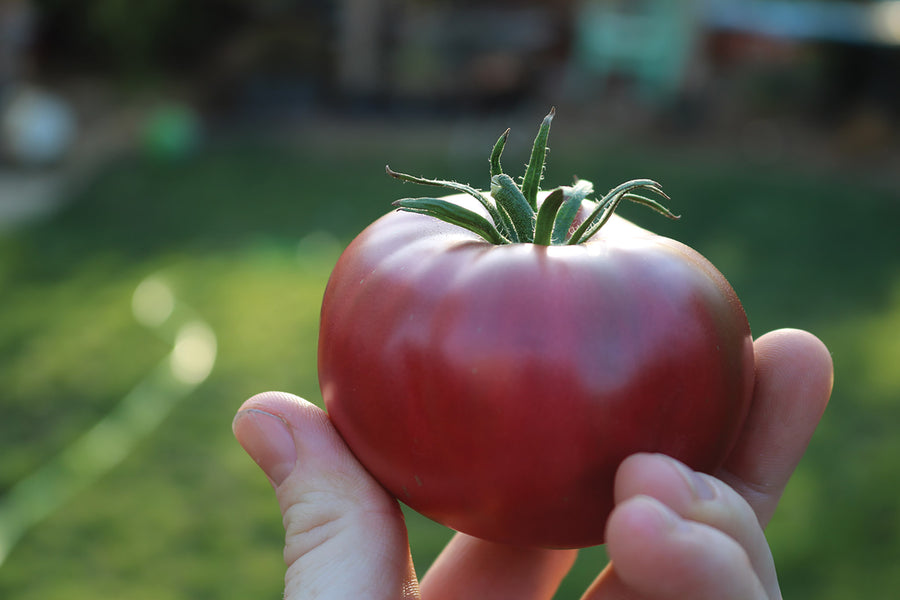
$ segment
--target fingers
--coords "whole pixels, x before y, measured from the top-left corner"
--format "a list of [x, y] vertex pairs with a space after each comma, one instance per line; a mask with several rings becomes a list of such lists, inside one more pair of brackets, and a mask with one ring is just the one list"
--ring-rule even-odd
[[398, 505], [354, 458], [322, 410], [298, 397], [280, 393], [266, 393], [254, 397], [244, 403], [234, 420], [233, 429], [239, 442], [264, 471], [275, 487], [286, 531], [284, 555], [288, 568], [285, 580], [285, 598], [289, 600], [325, 598], [419, 598], [418, 589], [411, 561], [404, 522]]
[[617, 595], [611, 595], [609, 590], [593, 589], [591, 599], [680, 600], [687, 598], [694, 600], [762, 600], [770, 598], [750, 565], [744, 549], [734, 540], [721, 531], [703, 523], [684, 519], [661, 502], [649, 496], [637, 496], [616, 507], [607, 529], [608, 550], [612, 561], [612, 568], [606, 575], [607, 580], [619, 579], [613, 587]]
[[746, 500], [734, 490], [714, 477], [693, 471], [681, 462], [666, 456], [639, 454], [625, 460], [617, 473], [615, 492], [617, 504], [637, 497], [648, 496], [660, 502], [683, 520], [692, 521], [715, 529], [734, 542], [743, 552], [753, 571], [768, 591], [777, 590], [777, 579], [769, 546], [754, 512]]
[[755, 341], [756, 381], [753, 402], [742, 436], [723, 468], [716, 476], [726, 482], [749, 501], [763, 527], [770, 520], [788, 480], [799, 462], [826, 407], [833, 385], [833, 369], [831, 356], [824, 344], [811, 334], [803, 331], [785, 329], [766, 334]]
[[762, 336], [755, 342], [756, 380], [753, 402], [742, 436], [722, 469], [716, 474], [718, 479], [694, 473], [669, 458], [645, 456], [631, 457], [622, 464], [616, 480], [617, 505], [607, 525], [607, 544], [612, 563], [584, 597], [593, 599], [702, 598], [780, 598], [774, 567], [762, 529], [771, 517], [790, 476], [798, 464], [827, 405], [833, 382], [832, 358], [823, 344], [811, 334], [797, 330], [779, 330]]
[[612, 563], [584, 597], [593, 600], [629, 599], [640, 600], [727, 598], [754, 600], [780, 597], [772, 558], [755, 514], [747, 502], [725, 484], [708, 475], [696, 473], [674, 459], [661, 455], [639, 454], [625, 460], [617, 473], [615, 488], [616, 506], [607, 524], [607, 549]]
[[421, 583], [423, 597], [429, 600], [472, 598], [535, 600], [553, 598], [559, 584], [574, 562], [578, 552], [571, 550], [552, 550], [536, 548], [525, 548], [491, 543], [458, 533], [431, 567]]
[[[418, 590], [409, 553], [405, 527], [397, 502], [382, 489], [353, 457], [323, 411], [300, 398], [280, 393], [264, 393], [248, 400], [238, 412], [233, 426], [236, 437], [274, 485], [286, 528], [285, 559], [288, 565], [285, 596], [288, 600], [338, 597], [381, 598], [419, 598]], [[532, 599], [551, 599], [559, 583], [573, 563], [577, 552], [509, 547], [458, 535], [439, 557], [422, 584], [428, 599], [476, 597]]]

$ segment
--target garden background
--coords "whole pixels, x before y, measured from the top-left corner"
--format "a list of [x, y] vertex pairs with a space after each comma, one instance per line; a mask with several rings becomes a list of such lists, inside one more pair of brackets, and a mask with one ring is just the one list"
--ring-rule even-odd
[[[503, 163], [524, 165], [536, 127], [551, 104], [557, 107], [545, 188], [566, 183], [576, 174], [604, 189], [629, 178], [650, 177], [662, 182], [682, 220], [671, 223], [647, 211], [623, 208], [637, 223], [694, 246], [720, 268], [740, 295], [756, 335], [777, 327], [804, 327], [822, 338], [833, 353], [837, 376], [830, 407], [768, 530], [785, 597], [800, 599], [893, 598], [900, 586], [900, 97], [900, 2], [682, 2], [555, 2], [253, 2], [89, 0], [74, 8], [65, 2], [8, 0], [0, 6], [0, 598], [54, 600], [105, 597], [136, 599], [279, 598], [283, 577], [281, 520], [269, 484], [231, 436], [230, 421], [243, 399], [266, 389], [286, 390], [320, 403], [315, 354], [319, 303], [328, 274], [343, 245], [412, 189], [384, 175], [384, 163], [407, 172], [487, 186], [489, 149], [503, 129], [513, 128]], [[417, 568], [423, 573], [451, 533], [409, 512], [410, 537]], [[585, 550], [557, 597], [576, 598], [605, 563], [602, 548]]]

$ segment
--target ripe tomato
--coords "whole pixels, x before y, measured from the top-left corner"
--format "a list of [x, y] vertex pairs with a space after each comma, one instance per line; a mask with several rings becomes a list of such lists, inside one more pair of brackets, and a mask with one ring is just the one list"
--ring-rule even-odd
[[[704, 472], [716, 469], [730, 452], [747, 414], [753, 385], [753, 349], [748, 323], [740, 302], [725, 278], [699, 253], [676, 241], [655, 235], [613, 215], [598, 234], [580, 244], [511, 243], [495, 245], [472, 231], [423, 214], [401, 210], [389, 213], [365, 229], [345, 250], [332, 273], [323, 299], [318, 359], [321, 388], [329, 415], [355, 455], [385, 488], [413, 509], [456, 530], [496, 542], [547, 547], [582, 547], [603, 543], [605, 522], [613, 505], [612, 479], [621, 460], [637, 451], [664, 452]], [[476, 212], [481, 209], [468, 195], [454, 195], [441, 200]], [[581, 200], [569, 232], [587, 219], [595, 203]]]

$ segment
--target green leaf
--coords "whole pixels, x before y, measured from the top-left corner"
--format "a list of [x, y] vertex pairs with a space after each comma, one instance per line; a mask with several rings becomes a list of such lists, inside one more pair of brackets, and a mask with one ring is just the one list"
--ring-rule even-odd
[[552, 243], [557, 244], [563, 244], [566, 240], [573, 222], [579, 211], [584, 200], [593, 193], [593, 185], [590, 181], [582, 179], [576, 182], [575, 186], [563, 188], [565, 192], [566, 196], [564, 203], [557, 213], [552, 236]]
[[502, 174], [503, 173], [500, 161], [501, 156], [511, 130], [508, 128], [500, 137], [495, 144], [490, 157], [491, 173], [491, 177]]
[[561, 187], [552, 191], [544, 200], [538, 212], [534, 235], [534, 243], [542, 245], [551, 245], [554, 226], [558, 212], [566, 197], [565, 189]]
[[491, 178], [491, 194], [500, 208], [508, 214], [519, 242], [531, 242], [534, 236], [535, 218], [535, 213], [514, 181], [508, 175], [500, 174]]
[[674, 220], [680, 219], [680, 215], [676, 215], [661, 203], [651, 198], [631, 193], [627, 193], [623, 198], [624, 199], [646, 206], [668, 218]]
[[490, 243], [499, 245], [510, 243], [490, 221], [481, 215], [447, 200], [436, 198], [406, 198], [395, 201], [393, 205], [404, 211], [427, 215], [464, 228], [475, 233]]
[[614, 188], [601, 199], [592, 213], [578, 228], [567, 243], [572, 244], [580, 243], [589, 239], [598, 232], [603, 225], [607, 222], [618, 206], [622, 199], [628, 199], [639, 203], [648, 205], [655, 210], [659, 210], [672, 218], [678, 218], [667, 209], [656, 201], [634, 194], [632, 190], [646, 189], [663, 197], [669, 199], [658, 183], [648, 179], [640, 179], [625, 182]]
[[394, 171], [386, 164], [386, 172], [391, 176], [402, 181], [415, 183], [432, 186], [441, 187], [462, 193], [466, 193], [476, 199], [487, 211], [493, 221], [503, 229], [507, 229], [507, 226], [511, 227], [508, 218], [504, 219], [504, 217], [496, 207], [484, 194], [468, 185], [453, 181], [430, 179], [414, 176]]
[[537, 196], [543, 173], [550, 127], [552, 120], [555, 115], [555, 107], [551, 107], [550, 111], [543, 120], [535, 139], [530, 160], [526, 168], [522, 186], [522, 191], [527, 201], [535, 212], [537, 208]]
[[568, 242], [568, 244], [577, 244], [588, 240], [599, 231], [602, 226], [606, 224], [618, 206], [625, 192], [619, 191], [605, 201], [598, 203], [598, 206], [589, 218], [584, 222], [579, 227]]

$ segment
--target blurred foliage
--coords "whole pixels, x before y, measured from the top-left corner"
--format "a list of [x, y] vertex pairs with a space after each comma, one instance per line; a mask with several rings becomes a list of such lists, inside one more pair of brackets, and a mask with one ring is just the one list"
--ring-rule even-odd
[[107, 83], [140, 87], [165, 81], [170, 85], [175, 79], [211, 93], [223, 93], [219, 87], [230, 77], [256, 77], [279, 70], [293, 77], [312, 76], [325, 80], [332, 5], [322, 0], [300, 2], [231, 0], [160, 0], [136, 3], [128, 0], [86, 0], [76, 3], [60, 0], [32, 0], [39, 15], [36, 50], [43, 72], [65, 77], [75, 75], [101, 76]]
[[[218, 337], [219, 359], [210, 378], [116, 469], [26, 535], [0, 570], [0, 597], [44, 600], [107, 597], [170, 599], [280, 597], [283, 573], [280, 518], [269, 484], [231, 437], [230, 420], [242, 400], [265, 389], [284, 389], [318, 402], [315, 350], [319, 300], [339, 248], [398, 197], [416, 192], [384, 176], [384, 161], [409, 172], [487, 184], [486, 153], [499, 132], [479, 127], [471, 142], [477, 153], [463, 152], [450, 135], [427, 145], [420, 134], [384, 143], [363, 131], [350, 143], [338, 138], [307, 138], [302, 147], [246, 142], [219, 145], [175, 162], [122, 157], [72, 196], [63, 211], [49, 220], [0, 237], [0, 408], [0, 496], [105, 414], [169, 350], [129, 315], [132, 290], [147, 276], [160, 276], [213, 327]], [[780, 326], [804, 327], [819, 335], [832, 349], [837, 369], [835, 394], [828, 412], [768, 531], [787, 598], [889, 598], [900, 585], [900, 449], [896, 432], [900, 415], [900, 262], [895, 231], [900, 214], [897, 190], [870, 178], [781, 167], [753, 167], [723, 156], [674, 156], [674, 152], [592, 142], [590, 151], [556, 137], [544, 186], [567, 183], [574, 173], [592, 180], [601, 191], [627, 178], [650, 176], [662, 182], [683, 220], [673, 224], [637, 207], [624, 207], [625, 216], [696, 247], [721, 268], [743, 299], [755, 334]], [[450, 533], [412, 513], [408, 516], [416, 566], [424, 572]], [[602, 548], [585, 551], [558, 597], [575, 598], [604, 564]], [[506, 164], [523, 162], [528, 135], [514, 130]]]
[[221, 2], [164, 0], [148, 3], [135, 3], [124, 0], [90, 0], [76, 4], [59, 0], [36, 0], [34, 3], [41, 17], [41, 41], [43, 53], [56, 61], [76, 61], [76, 65], [64, 65], [83, 67], [90, 65], [92, 69], [132, 77], [140, 77], [154, 74], [161, 67], [177, 64], [177, 60], [202, 52], [218, 39], [209, 36], [222, 36], [222, 24], [235, 15], [235, 2]]

